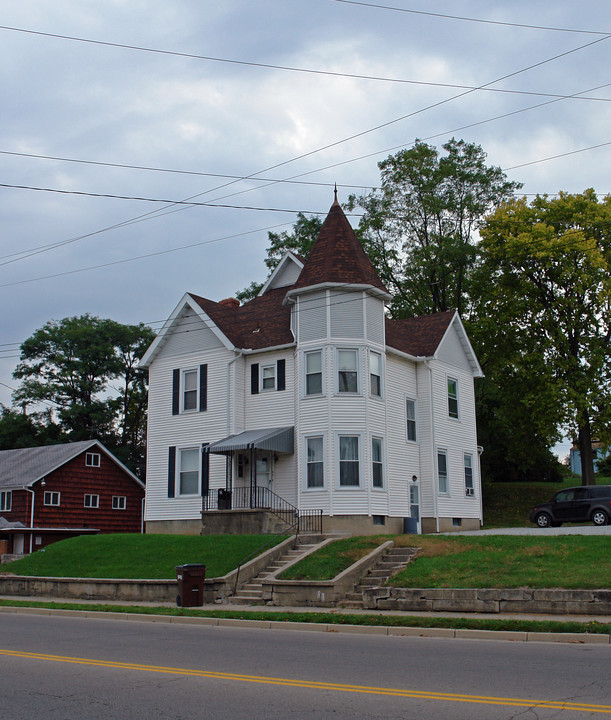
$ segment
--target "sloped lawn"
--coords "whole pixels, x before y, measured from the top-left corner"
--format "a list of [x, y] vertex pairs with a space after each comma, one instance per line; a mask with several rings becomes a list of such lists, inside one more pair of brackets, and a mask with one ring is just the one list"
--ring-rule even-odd
[[219, 577], [234, 569], [250, 553], [271, 542], [267, 547], [282, 541], [285, 537], [272, 538], [268, 535], [234, 535], [212, 536], [111, 534], [107, 535], [82, 536], [58, 542], [25, 558], [0, 566], [0, 572], [22, 575], [61, 577], [135, 579], [167, 579], [176, 577], [175, 566], [190, 563], [201, 563], [206, 565], [206, 577]]

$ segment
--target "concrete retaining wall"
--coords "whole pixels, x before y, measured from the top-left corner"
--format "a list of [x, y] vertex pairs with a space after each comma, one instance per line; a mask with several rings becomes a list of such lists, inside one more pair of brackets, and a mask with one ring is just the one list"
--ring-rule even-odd
[[603, 615], [611, 615], [611, 590], [516, 589], [419, 589], [386, 587], [366, 590], [363, 594], [365, 609], [377, 610], [500, 613]]
[[[366, 573], [373, 567], [388, 548], [394, 546], [394, 541], [387, 541], [362, 558], [333, 579], [325, 581], [285, 580], [278, 579], [275, 574], [270, 576], [262, 581], [264, 601], [274, 605], [288, 607], [334, 607], [340, 603]], [[277, 573], [281, 574], [291, 566], [287, 565]], [[322, 545], [333, 541], [332, 537]], [[300, 557], [294, 562], [299, 562]]]

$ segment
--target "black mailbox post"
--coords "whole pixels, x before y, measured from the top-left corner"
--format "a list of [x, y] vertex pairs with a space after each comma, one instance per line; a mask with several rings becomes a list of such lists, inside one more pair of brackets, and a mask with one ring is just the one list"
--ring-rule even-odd
[[184, 564], [186, 565], [176, 566], [176, 570], [178, 587], [178, 593], [176, 601], [178, 607], [198, 607], [203, 605], [204, 589], [206, 566], [202, 564]]

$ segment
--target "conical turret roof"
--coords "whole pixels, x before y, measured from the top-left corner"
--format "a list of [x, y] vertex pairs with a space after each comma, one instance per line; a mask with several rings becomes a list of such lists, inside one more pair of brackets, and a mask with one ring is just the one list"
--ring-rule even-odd
[[291, 296], [297, 290], [324, 285], [345, 285], [370, 286], [388, 295], [388, 290], [384, 286], [345, 215], [336, 197], [324, 222], [317, 239], [291, 292]]

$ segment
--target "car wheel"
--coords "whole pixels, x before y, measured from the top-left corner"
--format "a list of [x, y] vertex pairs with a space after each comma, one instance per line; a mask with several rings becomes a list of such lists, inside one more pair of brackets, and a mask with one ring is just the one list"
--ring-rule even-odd
[[546, 528], [551, 526], [551, 518], [549, 514], [543, 512], [536, 515], [535, 521], [539, 528]]
[[596, 510], [592, 515], [592, 521], [594, 525], [599, 526], [605, 526], [608, 522], [608, 518], [605, 512], [601, 510]]
[[178, 608], [182, 607], [182, 601], [181, 596], [179, 593], [176, 597], [176, 604]]

